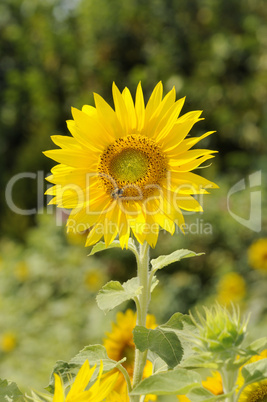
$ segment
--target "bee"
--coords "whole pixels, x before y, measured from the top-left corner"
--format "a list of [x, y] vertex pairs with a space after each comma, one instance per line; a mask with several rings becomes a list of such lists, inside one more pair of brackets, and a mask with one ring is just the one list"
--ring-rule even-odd
[[122, 198], [123, 196], [123, 191], [125, 190], [118, 188], [115, 189], [115, 190], [111, 192], [111, 197], [115, 199]]

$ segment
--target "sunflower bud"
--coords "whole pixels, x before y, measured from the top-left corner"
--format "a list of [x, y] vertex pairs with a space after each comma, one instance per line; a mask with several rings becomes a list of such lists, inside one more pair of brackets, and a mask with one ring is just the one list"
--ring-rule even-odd
[[222, 354], [224, 358], [232, 355], [233, 350], [240, 346], [245, 337], [248, 319], [241, 321], [239, 310], [232, 307], [232, 311], [228, 311], [225, 307], [223, 307], [218, 304], [209, 309], [204, 307], [204, 315], [198, 312], [199, 323], [191, 316], [192, 319], [199, 331], [197, 347], [200, 351]]

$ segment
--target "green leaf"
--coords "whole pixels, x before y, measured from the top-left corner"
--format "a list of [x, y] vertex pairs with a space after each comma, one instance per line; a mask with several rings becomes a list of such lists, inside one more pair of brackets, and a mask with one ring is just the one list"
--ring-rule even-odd
[[164, 372], [168, 370], [168, 367], [165, 361], [161, 359], [158, 355], [150, 350], [149, 350], [147, 355], [147, 359], [153, 364], [153, 373], [160, 372], [164, 371]]
[[201, 378], [199, 374], [195, 372], [179, 368], [178, 369], [157, 373], [145, 379], [134, 388], [130, 394], [131, 395], [141, 395], [148, 394], [161, 395], [165, 395], [178, 394], [183, 395], [189, 392], [190, 389], [201, 386]]
[[122, 303], [128, 300], [133, 299], [142, 292], [142, 286], [139, 285], [139, 281], [137, 277], [134, 277], [129, 280], [121, 285], [119, 281], [111, 281], [106, 284], [102, 288], [99, 292], [96, 298], [97, 303], [100, 309], [106, 313]]
[[152, 293], [157, 285], [158, 285], [159, 281], [156, 277], [157, 276], [153, 276], [151, 286], [151, 290], [150, 288], [151, 292]]
[[227, 398], [232, 395], [232, 393], [236, 391], [234, 390], [230, 393], [225, 394], [215, 395], [209, 391], [202, 387], [196, 387], [189, 391], [186, 396], [188, 397], [190, 401], [199, 402], [214, 402], [223, 400]]
[[246, 365], [242, 368], [241, 372], [244, 379], [246, 386], [250, 383], [257, 382], [267, 378], [267, 358], [265, 358]]
[[21, 402], [25, 400], [22, 393], [14, 382], [9, 381], [0, 379], [0, 401], [15, 402]]
[[[96, 363], [98, 366], [101, 360], [103, 363], [103, 371], [104, 373], [109, 371], [116, 367], [121, 363], [126, 360], [125, 358], [118, 362], [113, 360], [108, 357], [105, 347], [101, 345], [88, 345], [80, 351], [76, 356], [69, 361], [69, 363], [62, 361], [57, 361], [55, 366], [51, 374], [49, 384], [46, 388], [49, 392], [54, 393], [54, 372], [60, 375], [65, 385], [69, 383], [69, 379], [76, 376], [78, 371], [85, 361], [85, 360], [89, 360], [90, 367], [93, 367]], [[96, 370], [92, 378], [93, 381], [98, 374], [98, 370]]]
[[159, 269], [161, 269], [170, 264], [181, 260], [181, 259], [198, 256], [205, 254], [203, 253], [196, 253], [190, 250], [184, 249], [179, 249], [181, 250], [177, 250], [170, 254], [161, 256], [156, 259], [151, 260], [151, 263], [153, 272], [155, 272]]
[[100, 241], [94, 246], [89, 254], [89, 256], [91, 256], [101, 251], [113, 248], [121, 248], [120, 242], [118, 241], [114, 241], [108, 246], [105, 245], [105, 242]]
[[162, 328], [166, 328], [180, 331], [183, 330], [187, 330], [191, 332], [195, 331], [197, 329], [196, 328], [191, 319], [189, 315], [183, 314], [179, 312], [175, 313], [174, 313], [171, 317], [165, 324], [161, 325]]
[[267, 337], [263, 337], [263, 338], [258, 339], [250, 344], [247, 348], [249, 351], [260, 352], [265, 349], [267, 348]]
[[[120, 242], [117, 240], [116, 240], [106, 247], [105, 242], [100, 241], [94, 246], [89, 254], [89, 256], [91, 256], [101, 251], [102, 251], [113, 248], [121, 248]], [[131, 238], [130, 238], [128, 242], [128, 249], [135, 253], [137, 252], [136, 249], [134, 242]]]
[[172, 332], [162, 329], [162, 327], [158, 327], [155, 329], [148, 329], [144, 327], [140, 326], [136, 326], [133, 332], [134, 336], [134, 341], [137, 348], [143, 352], [148, 349], [155, 353], [162, 359], [167, 363], [170, 368], [173, 368], [179, 364], [182, 358], [183, 354], [183, 349], [180, 341], [176, 334]]
[[211, 369], [215, 370], [218, 369], [218, 364], [214, 361], [212, 361], [212, 357], [210, 356], [202, 356], [198, 354], [199, 355], [194, 355], [190, 356], [184, 360], [182, 361], [181, 366], [188, 369], [205, 368]]

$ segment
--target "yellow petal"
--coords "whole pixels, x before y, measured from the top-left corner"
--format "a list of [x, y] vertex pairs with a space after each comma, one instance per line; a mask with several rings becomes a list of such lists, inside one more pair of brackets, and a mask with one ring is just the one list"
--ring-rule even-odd
[[115, 84], [114, 82], [112, 88], [114, 102], [116, 114], [124, 131], [124, 135], [126, 135], [129, 131], [128, 119], [128, 115], [125, 103], [121, 93]]
[[103, 124], [105, 124], [106, 128], [109, 132], [111, 134], [115, 137], [113, 138], [118, 138], [123, 135], [125, 134], [119, 121], [115, 112], [105, 100], [99, 95], [94, 93], [94, 98], [96, 106], [97, 112], [99, 115]]
[[64, 402], [65, 400], [64, 390], [63, 387], [61, 379], [57, 374], [54, 374], [55, 382], [55, 389], [53, 398], [53, 402]]
[[128, 88], [127, 87], [123, 90], [122, 95], [125, 102], [126, 110], [127, 108], [128, 122], [129, 132], [132, 133], [130, 132], [136, 133], [137, 123], [136, 114], [134, 105], [132, 97], [130, 92]]
[[52, 141], [57, 145], [62, 148], [69, 148], [74, 149], [72, 148], [82, 149], [81, 145], [75, 139], [75, 138], [68, 136], [56, 135], [52, 135], [54, 136], [51, 136]]
[[145, 113], [145, 109], [144, 98], [142, 89], [141, 84], [141, 82], [140, 81], [137, 87], [135, 102], [135, 108], [137, 119], [137, 130], [139, 133], [142, 129], [144, 125]]

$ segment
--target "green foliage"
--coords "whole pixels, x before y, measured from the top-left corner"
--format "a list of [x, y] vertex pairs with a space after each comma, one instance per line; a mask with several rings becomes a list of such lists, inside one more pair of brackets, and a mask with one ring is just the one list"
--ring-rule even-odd
[[192, 251], [188, 250], [180, 249], [182, 250], [177, 250], [172, 253], [169, 255], [163, 255], [157, 258], [158, 259], [153, 259], [151, 260], [152, 270], [154, 272], [167, 266], [175, 262], [177, 262], [184, 258], [186, 258], [198, 256], [205, 254], [203, 253], [196, 253]]
[[143, 352], [148, 349], [157, 354], [160, 358], [166, 362], [169, 368], [173, 368], [179, 364], [182, 358], [183, 354], [183, 349], [179, 339], [175, 333], [163, 330], [159, 327], [153, 330], [140, 326], [136, 326], [134, 330], [134, 341], [137, 348]]
[[132, 390], [131, 395], [137, 395], [148, 394], [161, 395], [182, 394], [186, 394], [191, 389], [195, 387], [200, 386], [201, 382], [201, 378], [199, 374], [193, 371], [189, 371], [179, 368], [177, 369], [155, 374], [145, 379]]
[[[108, 249], [117, 248], [121, 249], [121, 246], [119, 241], [115, 240], [110, 245], [106, 247], [105, 243], [101, 241], [97, 243], [97, 244], [93, 246], [89, 256], [91, 256], [101, 251], [107, 250]], [[134, 253], [136, 253], [136, 248], [133, 240], [130, 238], [128, 242], [128, 248]]]
[[164, 324], [159, 326], [155, 329], [150, 329], [140, 326], [136, 326], [133, 332], [134, 336], [134, 340], [136, 347], [142, 351], [149, 350], [159, 356], [162, 360], [166, 362], [169, 368], [173, 368], [181, 362], [184, 352], [188, 353], [188, 345], [182, 338], [178, 337], [185, 331], [185, 338], [186, 336], [186, 331], [189, 327], [193, 332], [195, 328], [189, 316], [184, 315], [180, 313], [176, 313]]
[[98, 305], [100, 309], [106, 313], [119, 305], [124, 302], [131, 299], [135, 299], [142, 291], [142, 286], [139, 285], [139, 282], [137, 277], [130, 279], [126, 282], [121, 285], [119, 281], [111, 281], [106, 284], [102, 288], [99, 292], [96, 299]]
[[226, 399], [230, 397], [234, 391], [230, 393], [221, 394], [219, 395], [215, 395], [209, 391], [202, 387], [196, 387], [189, 391], [187, 395], [188, 399], [195, 402], [212, 402], [221, 401]]
[[267, 375], [267, 358], [248, 364], [242, 368], [241, 372], [245, 382], [245, 385], [256, 382], [266, 379]]
[[9, 381], [0, 379], [0, 400], [4, 402], [4, 401], [8, 402], [12, 401], [13, 402], [22, 402], [25, 400], [22, 393], [14, 382]]

